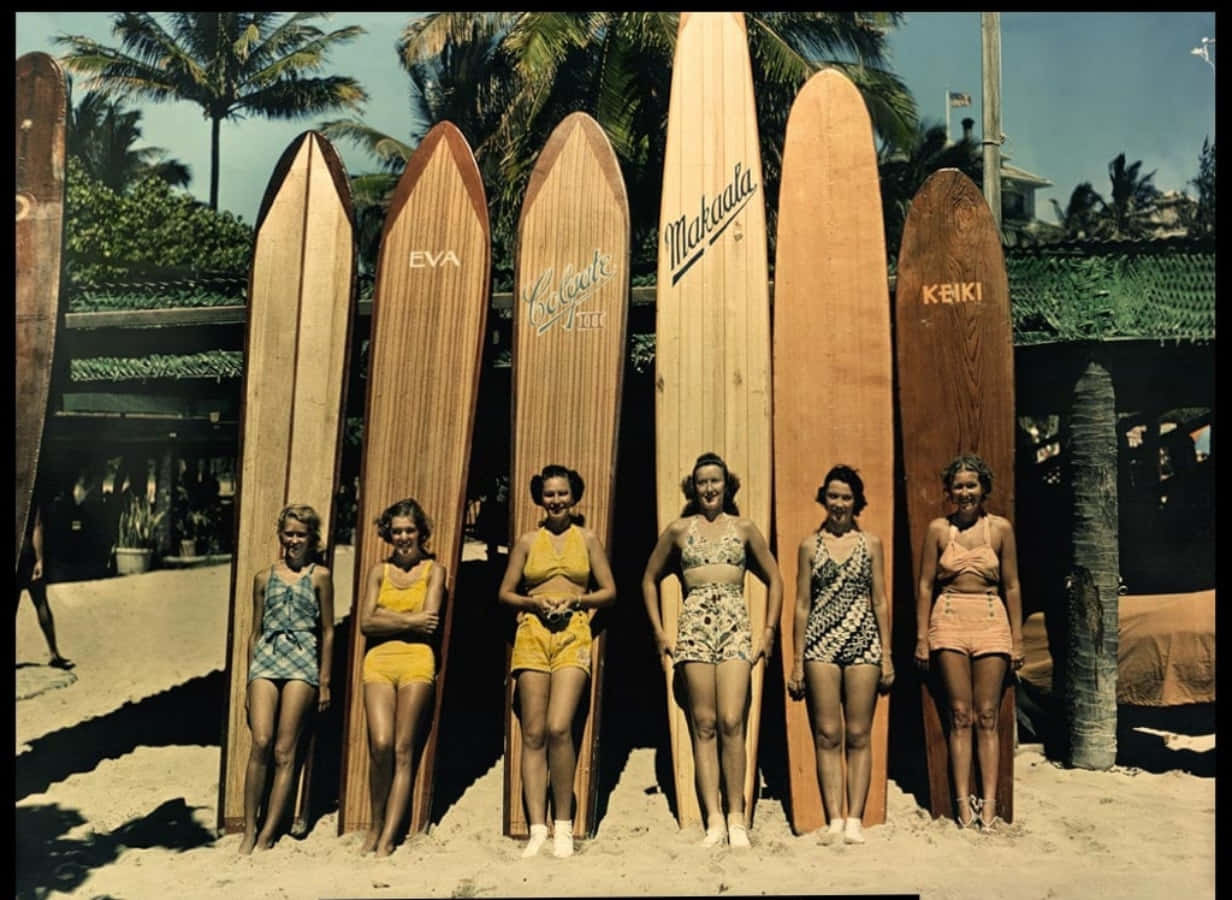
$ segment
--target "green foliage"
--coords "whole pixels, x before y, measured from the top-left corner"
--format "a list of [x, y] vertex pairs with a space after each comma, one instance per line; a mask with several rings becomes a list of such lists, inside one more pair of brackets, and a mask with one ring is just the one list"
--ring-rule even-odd
[[155, 531], [165, 516], [166, 510], [155, 511], [152, 504], [146, 496], [130, 492], [126, 496], [118, 522], [117, 547], [154, 549], [156, 545]]
[[1216, 197], [1215, 172], [1216, 166], [1215, 145], [1205, 138], [1199, 160], [1199, 175], [1189, 182], [1197, 191], [1197, 207], [1194, 219], [1191, 225], [1191, 233], [1205, 235], [1215, 235]]
[[249, 264], [253, 229], [231, 212], [215, 212], [156, 176], [145, 177], [120, 194], [88, 176], [77, 159], [68, 159], [64, 254], [66, 274], [71, 283], [82, 284], [105, 281], [139, 280], [206, 271], [244, 271]]

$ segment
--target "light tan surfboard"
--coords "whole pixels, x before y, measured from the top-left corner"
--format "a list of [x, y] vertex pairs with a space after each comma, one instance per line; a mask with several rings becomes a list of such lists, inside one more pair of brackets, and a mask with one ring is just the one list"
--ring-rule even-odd
[[[942, 169], [930, 176], [914, 197], [904, 228], [899, 261], [895, 304], [898, 392], [913, 571], [918, 573], [923, 542], [930, 520], [952, 512], [938, 475], [958, 453], [978, 453], [989, 466], [996, 481], [985, 509], [1013, 520], [1015, 471], [1014, 364], [1008, 283], [1000, 234], [978, 186], [956, 169]], [[948, 744], [942, 718], [945, 694], [935, 667], [922, 686], [925, 743], [930, 789], [930, 806], [933, 817], [954, 816]], [[1014, 688], [1008, 676], [999, 709], [1000, 741], [997, 814], [1008, 823], [1013, 821]], [[972, 753], [972, 787], [978, 786], [976, 753]], [[914, 595], [911, 610], [901, 611], [914, 619]]]
[[[511, 536], [535, 529], [544, 513], [529, 496], [529, 480], [547, 464], [560, 464], [579, 471], [586, 485], [578, 510], [607, 550], [611, 544], [629, 290], [630, 218], [625, 186], [616, 157], [600, 125], [580, 111], [564, 118], [547, 140], [530, 178], [519, 221], [513, 330]], [[605, 631], [601, 628], [593, 637], [589, 691], [578, 714], [584, 717], [574, 781], [574, 835], [589, 838], [595, 831]], [[517, 680], [509, 674], [506, 684], [506, 749], [504, 767], [504, 833], [519, 838], [529, 834], [523, 795], [521, 726], [512, 709]]]
[[[702, 452], [717, 451], [743, 482], [736, 500], [742, 515], [749, 517], [769, 539], [772, 483], [770, 337], [764, 195], [751, 73], [743, 15], [728, 13], [681, 13], [674, 62], [665, 152], [657, 284], [655, 397], [657, 512], [660, 530], [678, 517], [685, 502], [679, 485]], [[682, 828], [701, 823], [688, 721], [669, 674], [667, 678], [669, 726], [679, 824]], [[746, 809], [751, 819], [757, 791], [757, 751], [765, 661], [754, 666], [747, 726]], [[667, 575], [659, 585], [664, 629], [674, 639], [682, 596], [678, 575]], [[764, 583], [749, 573], [745, 586], [755, 635], [764, 630], [767, 600]]]
[[[891, 324], [879, 183], [871, 122], [863, 98], [848, 78], [837, 69], [826, 69], [809, 78], [796, 97], [787, 122], [779, 203], [774, 316], [774, 386], [775, 514], [777, 557], [784, 579], [781, 653], [785, 685], [791, 675], [799, 544], [826, 516], [815, 495], [829, 467], [841, 463], [856, 469], [864, 483], [867, 506], [856, 521], [863, 530], [880, 538], [884, 549], [887, 606], [892, 596], [894, 457]], [[827, 822], [819, 787], [807, 701], [793, 699], [785, 692], [791, 828], [798, 834], [814, 830]], [[871, 734], [872, 776], [863, 816], [865, 825], [885, 822], [889, 696], [879, 694]]]
[[16, 158], [15, 292], [15, 499], [16, 503], [15, 562], [20, 560], [20, 552], [28, 524], [51, 384], [53, 355], [59, 312], [65, 178], [67, 95], [64, 72], [50, 55], [40, 52], [24, 54], [16, 62], [15, 82]]
[[[291, 503], [311, 505], [321, 517], [324, 564], [332, 565], [332, 529], [353, 311], [356, 256], [353, 212], [347, 174], [334, 148], [321, 134], [309, 131], [294, 139], [276, 164], [257, 219], [250, 277], [245, 346], [244, 386], [226, 666], [229, 700], [222, 744], [219, 787], [219, 827], [226, 832], [243, 831], [244, 780], [252, 742], [245, 712], [251, 635], [261, 624], [252, 622], [252, 588], [254, 575], [280, 557], [276, 523], [281, 510]], [[306, 815], [306, 782], [297, 792], [296, 822]], [[342, 679], [335, 673], [330, 687], [336, 698]]]
[[415, 766], [409, 829], [412, 834], [426, 830], [431, 818], [435, 758], [463, 533], [466, 483], [489, 299], [490, 241], [488, 213], [482, 182], [469, 145], [454, 124], [442, 121], [429, 131], [409, 161], [395, 189], [382, 234], [373, 301], [356, 545], [339, 821], [339, 834], [371, 827], [368, 744], [361, 667], [367, 643], [358, 623], [368, 571], [391, 552], [373, 522], [392, 502], [411, 496], [421, 504], [434, 528], [428, 547], [448, 572], [445, 603], [440, 619], [435, 698]]

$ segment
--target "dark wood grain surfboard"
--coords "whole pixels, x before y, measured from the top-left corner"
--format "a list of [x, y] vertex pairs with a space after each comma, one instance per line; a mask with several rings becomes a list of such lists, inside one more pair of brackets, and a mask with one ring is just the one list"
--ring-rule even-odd
[[24, 54], [16, 61], [15, 106], [16, 134], [15, 315], [15, 508], [15, 566], [18, 561], [28, 523], [51, 385], [53, 357], [59, 312], [65, 180], [67, 99], [66, 82], [62, 69], [50, 55], [39, 52]]
[[[808, 80], [793, 102], [786, 129], [779, 203], [774, 315], [774, 439], [777, 557], [785, 583], [781, 625], [784, 686], [791, 676], [799, 542], [817, 528], [826, 515], [814, 497], [829, 467], [841, 463], [854, 467], [863, 479], [867, 506], [857, 520], [862, 529], [880, 538], [885, 549], [886, 603], [893, 595], [894, 456], [891, 323], [879, 182], [871, 122], [863, 98], [848, 78], [837, 69], [825, 69]], [[798, 835], [826, 824], [807, 702], [785, 694], [790, 823]], [[877, 701], [871, 734], [872, 776], [862, 819], [868, 826], [885, 821], [889, 696], [881, 693]]]
[[[234, 553], [231, 576], [226, 674], [230, 697], [223, 733], [219, 783], [219, 828], [230, 833], [244, 829], [244, 784], [251, 745], [246, 709], [251, 634], [261, 624], [252, 622], [252, 588], [254, 575], [280, 557], [276, 523], [281, 510], [290, 503], [311, 505], [320, 515], [325, 565], [333, 565], [332, 532], [352, 322], [354, 317], [356, 253], [353, 210], [348, 176], [336, 151], [323, 135], [309, 130], [292, 141], [275, 166], [258, 214], [249, 284]], [[301, 769], [294, 819], [300, 828], [307, 810], [309, 761]], [[335, 674], [331, 688], [336, 697], [342, 680]]]
[[[529, 495], [529, 482], [546, 464], [561, 464], [580, 472], [587, 488], [577, 510], [607, 549], [611, 543], [628, 306], [630, 239], [630, 218], [625, 185], [615, 155], [600, 125], [580, 111], [565, 117], [548, 138], [532, 172], [521, 212], [516, 260], [513, 341], [511, 536], [534, 530], [543, 513]], [[593, 635], [589, 692], [578, 715], [584, 716], [574, 781], [574, 836], [591, 837], [595, 829], [605, 630]], [[516, 680], [510, 673], [506, 685], [506, 751], [504, 759], [504, 832], [519, 839], [529, 834], [523, 795], [521, 727], [513, 706]]]
[[490, 255], [489, 219], [481, 177], [465, 137], [451, 122], [440, 122], [430, 130], [412, 156], [395, 189], [382, 234], [373, 301], [356, 543], [339, 821], [339, 834], [370, 828], [369, 758], [361, 666], [367, 643], [358, 623], [367, 574], [391, 550], [378, 534], [373, 520], [391, 503], [409, 496], [417, 499], [434, 525], [429, 548], [448, 572], [445, 603], [440, 618], [435, 695], [427, 731], [415, 763], [409, 833], [426, 831], [431, 817], [435, 759], [463, 535], [466, 483], [489, 299]]
[[[918, 574], [922, 546], [929, 522], [950, 512], [939, 475], [943, 467], [958, 453], [977, 453], [988, 463], [996, 479], [986, 509], [1014, 520], [1014, 371], [1008, 283], [1000, 236], [990, 210], [976, 185], [956, 169], [943, 169], [930, 176], [913, 199], [904, 229], [899, 259], [895, 303], [898, 389], [904, 471], [913, 569]], [[943, 719], [944, 689], [935, 670], [923, 684], [922, 699], [932, 817], [954, 816], [948, 747]], [[1008, 677], [999, 709], [1000, 737], [997, 814], [1008, 823], [1013, 819], [1014, 691]], [[899, 613], [914, 618], [914, 596]], [[971, 786], [978, 786], [974, 754]]]
[[[769, 539], [772, 485], [770, 336], [764, 196], [756, 116], [744, 18], [740, 13], [681, 13], [671, 83], [661, 207], [656, 309], [655, 404], [657, 514], [660, 530], [680, 515], [684, 500], [679, 486], [701, 452], [717, 451], [742, 481], [737, 505]], [[666, 684], [678, 823], [682, 828], [702, 823], [687, 718], [669, 674]], [[751, 823], [757, 791], [757, 754], [765, 660], [753, 667], [746, 742], [745, 807]], [[674, 639], [681, 602], [680, 579], [673, 573], [659, 584], [664, 631]], [[767, 602], [765, 584], [749, 573], [745, 588], [755, 635], [764, 630]]]

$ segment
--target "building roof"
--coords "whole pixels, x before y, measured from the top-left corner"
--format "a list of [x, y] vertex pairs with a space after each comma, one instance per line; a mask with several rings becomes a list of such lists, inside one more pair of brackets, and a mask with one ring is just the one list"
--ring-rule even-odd
[[137, 357], [100, 356], [75, 358], [70, 361], [70, 381], [74, 383], [140, 381], [156, 379], [228, 379], [241, 377], [243, 373], [243, 352], [238, 350], [212, 350], [188, 354], [155, 354]]

